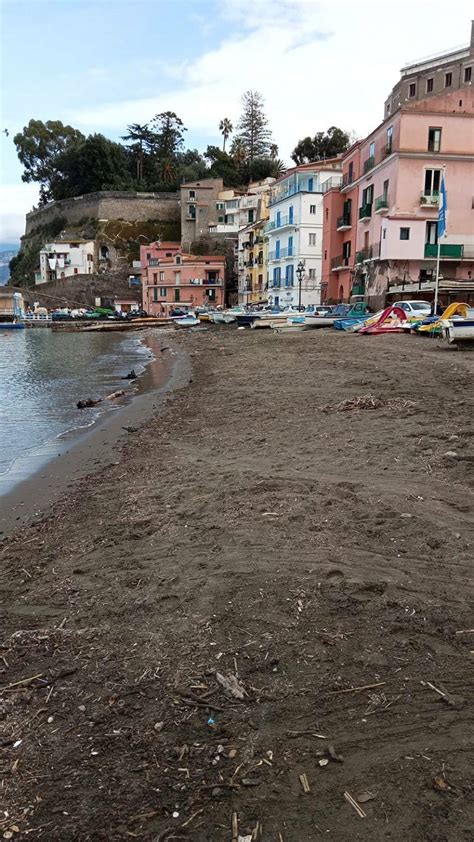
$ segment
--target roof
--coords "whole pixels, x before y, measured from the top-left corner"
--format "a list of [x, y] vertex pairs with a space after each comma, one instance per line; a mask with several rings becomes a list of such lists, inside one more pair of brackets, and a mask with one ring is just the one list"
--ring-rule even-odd
[[339, 169], [332, 166], [334, 164], [340, 164], [342, 169], [342, 158], [345, 153], [341, 153], [340, 155], [320, 161], [311, 162], [290, 168], [274, 182], [273, 186], [286, 179], [286, 178], [294, 173], [300, 172], [313, 171], [328, 169]]

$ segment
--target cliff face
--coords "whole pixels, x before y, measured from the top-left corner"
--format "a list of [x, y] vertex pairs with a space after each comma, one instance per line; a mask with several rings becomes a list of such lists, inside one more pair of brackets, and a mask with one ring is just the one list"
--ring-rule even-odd
[[[153, 194], [142, 194], [111, 192], [102, 192], [51, 203], [43, 208], [30, 212], [26, 218], [26, 228], [20, 252], [12, 261], [10, 283], [14, 285], [29, 286], [34, 284], [34, 274], [39, 265], [39, 252], [47, 242], [79, 238], [95, 241], [96, 256], [104, 252], [108, 258], [101, 268], [113, 268], [130, 266], [132, 261], [138, 259], [140, 246], [158, 239], [180, 241], [181, 235], [179, 196], [175, 193]], [[96, 269], [100, 269], [97, 261]]]

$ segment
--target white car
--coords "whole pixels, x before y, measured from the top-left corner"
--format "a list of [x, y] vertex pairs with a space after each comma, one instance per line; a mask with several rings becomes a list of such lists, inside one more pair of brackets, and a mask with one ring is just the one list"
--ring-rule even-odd
[[401, 307], [406, 312], [407, 318], [425, 318], [431, 315], [432, 304], [426, 301], [410, 300], [405, 301], [397, 301], [393, 302], [393, 306]]

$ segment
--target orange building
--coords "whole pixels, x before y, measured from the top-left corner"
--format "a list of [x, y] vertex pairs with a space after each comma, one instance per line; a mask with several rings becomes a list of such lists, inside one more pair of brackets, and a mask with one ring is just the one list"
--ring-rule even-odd
[[215, 307], [224, 305], [224, 285], [225, 257], [220, 255], [194, 255], [182, 254], [179, 243], [154, 243], [140, 247], [143, 310], [153, 315], [164, 315], [174, 308], [187, 309], [210, 306]]
[[323, 205], [323, 245], [322, 282], [323, 300], [330, 303], [348, 302], [356, 290], [352, 288], [356, 250], [358, 203], [358, 185], [353, 183], [360, 177], [360, 148], [363, 141], [357, 141], [344, 155], [342, 163], [342, 182], [340, 187], [332, 187], [324, 194]]

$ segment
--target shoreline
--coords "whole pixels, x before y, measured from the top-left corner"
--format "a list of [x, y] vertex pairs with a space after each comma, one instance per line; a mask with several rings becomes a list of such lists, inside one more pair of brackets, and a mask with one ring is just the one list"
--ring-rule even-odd
[[[189, 362], [177, 347], [162, 352], [163, 338], [150, 334], [140, 337], [141, 341], [150, 347], [153, 355], [145, 365], [144, 370], [134, 382], [136, 388], [125, 393], [120, 404], [111, 407], [90, 426], [73, 430], [73, 439], [58, 437], [40, 448], [36, 456], [38, 467], [32, 474], [19, 482], [1, 497], [0, 540], [46, 516], [52, 505], [67, 494], [78, 481], [118, 463], [122, 448], [131, 434], [122, 428], [141, 426], [159, 413], [163, 396], [187, 383], [189, 367]], [[52, 449], [58, 453], [51, 458], [47, 455]], [[61, 436], [66, 437], [69, 431], [65, 431]]]

